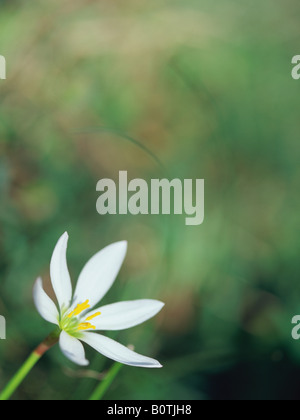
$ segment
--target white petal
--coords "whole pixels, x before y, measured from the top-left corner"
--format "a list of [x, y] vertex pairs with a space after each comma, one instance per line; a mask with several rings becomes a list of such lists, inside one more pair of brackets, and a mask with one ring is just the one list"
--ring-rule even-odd
[[58, 325], [59, 315], [57, 307], [43, 289], [42, 280], [41, 278], [38, 278], [34, 286], [33, 292], [33, 296], [36, 307], [40, 315], [47, 321], [53, 324]]
[[82, 336], [81, 340], [83, 341], [100, 353], [105, 356], [120, 363], [132, 366], [148, 368], [159, 368], [163, 366], [159, 362], [155, 360], [141, 355], [133, 351], [111, 339], [101, 335], [95, 333], [85, 332]]
[[90, 321], [96, 328], [98, 330], [122, 330], [136, 326], [155, 316], [163, 307], [165, 303], [155, 300], [143, 300], [121, 302], [105, 306], [86, 314], [86, 318], [98, 312], [102, 314]]
[[81, 366], [86, 366], [90, 363], [86, 360], [85, 356], [85, 352], [83, 346], [79, 340], [71, 336], [64, 331], [62, 331], [60, 335], [60, 339], [59, 341], [60, 347], [65, 356], [73, 362]]
[[67, 265], [66, 255], [67, 249], [68, 239], [68, 235], [66, 232], [59, 240], [54, 250], [53, 255], [51, 260], [50, 269], [51, 279], [54, 291], [56, 295], [60, 308], [69, 307], [71, 302], [72, 294], [72, 288], [71, 281]]
[[127, 250], [127, 241], [115, 243], [105, 248], [90, 259], [83, 269], [79, 277], [74, 296], [73, 306], [79, 303], [89, 300], [90, 306], [93, 307], [99, 302], [111, 287], [115, 280], [119, 272], [125, 258]]

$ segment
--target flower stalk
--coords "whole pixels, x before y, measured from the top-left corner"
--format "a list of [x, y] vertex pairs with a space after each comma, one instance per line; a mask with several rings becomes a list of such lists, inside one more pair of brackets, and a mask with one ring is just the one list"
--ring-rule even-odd
[[58, 342], [59, 338], [59, 334], [56, 330], [48, 336], [31, 354], [18, 371], [4, 389], [0, 394], [0, 401], [4, 401], [9, 400], [12, 395], [24, 380], [44, 354]]
[[94, 391], [89, 400], [92, 401], [97, 401], [102, 400], [102, 399], [109, 388], [120, 371], [123, 365], [120, 363], [115, 363], [109, 371], [103, 380]]

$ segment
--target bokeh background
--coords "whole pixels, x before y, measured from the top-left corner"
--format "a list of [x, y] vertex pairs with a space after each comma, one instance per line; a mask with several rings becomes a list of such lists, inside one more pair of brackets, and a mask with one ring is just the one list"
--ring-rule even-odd
[[[33, 304], [32, 289], [36, 277], [42, 274], [48, 293], [52, 294], [49, 278], [49, 262], [56, 241], [65, 230], [70, 234], [68, 261], [74, 284], [83, 265], [94, 253], [115, 240], [128, 239], [129, 253], [119, 277], [103, 303], [126, 299], [155, 298], [166, 301], [166, 307], [158, 317], [142, 326], [110, 336], [125, 344], [134, 344], [136, 351], [159, 359], [165, 365], [162, 370], [146, 370], [124, 367], [106, 395], [106, 399], [298, 399], [300, 395], [300, 343], [291, 339], [291, 318], [300, 312], [299, 254], [299, 182], [300, 176], [299, 117], [300, 103], [299, 84], [291, 78], [291, 58], [299, 52], [299, 28], [300, 6], [297, 0], [254, 0], [250, 2], [231, 0], [123, 0], [5, 1], [0, 2], [0, 54], [7, 58], [7, 80], [0, 83], [0, 312], [7, 320], [7, 340], [0, 342], [0, 388], [8, 381], [28, 355], [52, 328], [38, 316]], [[206, 220], [201, 227], [186, 227], [182, 216], [99, 216], [96, 211], [96, 182], [102, 178], [117, 179], [119, 170], [127, 170], [131, 178], [204, 178], [206, 182]], [[87, 399], [96, 386], [102, 374], [112, 363], [87, 348], [91, 366], [87, 369], [78, 368], [64, 359], [58, 348], [53, 348], [39, 363], [15, 395], [15, 399], [39, 400]]]

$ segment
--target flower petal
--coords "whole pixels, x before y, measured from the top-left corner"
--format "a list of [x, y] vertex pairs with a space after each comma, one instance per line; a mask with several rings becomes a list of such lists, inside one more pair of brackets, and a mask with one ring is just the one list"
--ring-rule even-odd
[[86, 318], [98, 312], [102, 314], [89, 321], [95, 326], [97, 330], [122, 330], [136, 326], [155, 316], [163, 307], [165, 303], [155, 300], [151, 300], [143, 299], [145, 300], [126, 301], [105, 306], [86, 314]]
[[120, 363], [132, 366], [148, 368], [159, 368], [163, 366], [159, 362], [155, 360], [141, 355], [133, 351], [111, 339], [107, 337], [94, 333], [88, 332], [84, 332], [81, 339], [83, 341], [100, 353], [105, 356]]
[[33, 296], [36, 307], [40, 315], [47, 321], [58, 326], [59, 322], [59, 313], [57, 307], [51, 299], [46, 293], [43, 288], [42, 279], [38, 278], [34, 286], [33, 292]]
[[64, 233], [58, 242], [54, 250], [50, 266], [51, 281], [60, 307], [60, 309], [66, 308], [70, 306], [72, 295], [72, 288], [71, 281], [67, 265], [66, 254], [67, 250], [68, 238], [69, 238], [67, 233]]
[[90, 363], [86, 360], [85, 356], [85, 353], [84, 348], [80, 341], [77, 339], [71, 336], [64, 331], [62, 331], [60, 335], [60, 339], [59, 341], [60, 347], [65, 356], [73, 362], [81, 366], [86, 366]]
[[74, 296], [73, 306], [88, 300], [91, 307], [94, 307], [103, 297], [111, 287], [115, 280], [119, 272], [125, 258], [127, 250], [127, 241], [115, 243], [105, 248], [90, 259], [83, 269], [79, 277]]

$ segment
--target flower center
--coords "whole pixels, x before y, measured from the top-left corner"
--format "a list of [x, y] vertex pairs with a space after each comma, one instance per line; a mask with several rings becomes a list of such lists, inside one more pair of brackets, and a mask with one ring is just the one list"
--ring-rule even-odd
[[63, 316], [60, 323], [60, 328], [65, 331], [71, 335], [75, 335], [79, 333], [78, 332], [90, 329], [96, 329], [96, 327], [89, 322], [93, 319], [101, 315], [101, 312], [97, 312], [94, 314], [87, 317], [82, 323], [77, 317], [84, 311], [90, 308], [89, 301], [88, 299], [83, 303], [78, 304], [74, 310], [67, 315]]

